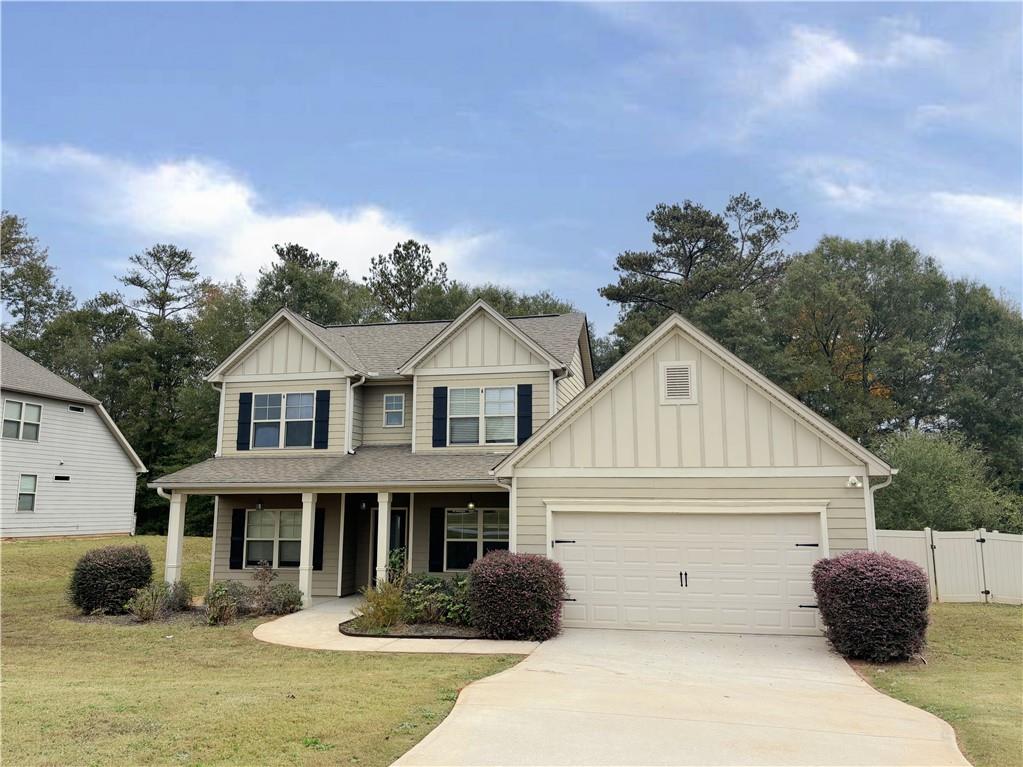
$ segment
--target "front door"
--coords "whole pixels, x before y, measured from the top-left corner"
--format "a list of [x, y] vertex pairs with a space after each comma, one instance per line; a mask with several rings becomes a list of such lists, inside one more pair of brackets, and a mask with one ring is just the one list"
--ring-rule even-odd
[[392, 551], [396, 549], [405, 547], [407, 540], [407, 510], [403, 508], [392, 508], [390, 512], [389, 539], [389, 550]]

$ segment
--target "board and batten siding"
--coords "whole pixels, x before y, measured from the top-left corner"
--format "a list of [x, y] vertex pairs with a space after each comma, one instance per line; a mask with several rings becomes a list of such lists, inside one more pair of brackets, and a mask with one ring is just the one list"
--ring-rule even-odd
[[343, 372], [336, 362], [326, 354], [302, 332], [288, 321], [282, 321], [278, 328], [273, 331], [260, 343], [241, 359], [224, 372], [226, 376], [333, 372]]
[[433, 450], [451, 452], [510, 452], [515, 445], [488, 445], [432, 448], [433, 389], [436, 385], [452, 388], [514, 386], [521, 384], [531, 384], [533, 417], [532, 428], [534, 433], [549, 419], [551, 375], [549, 371], [527, 372], [496, 372], [488, 374], [463, 375], [459, 374], [435, 375], [417, 374], [416, 395], [416, 450], [424, 452]]
[[719, 502], [724, 500], [749, 501], [826, 500], [827, 506], [828, 540], [831, 556], [847, 551], [867, 548], [866, 514], [863, 489], [847, 487], [845, 477], [769, 477], [747, 478], [701, 477], [566, 477], [557, 478], [524, 476], [516, 478], [517, 537], [519, 552], [550, 555], [550, 533], [547, 529], [545, 500], [564, 499], [599, 501], [605, 503], [621, 500], [654, 499], [667, 503], [683, 499], [688, 502], [702, 500]]
[[577, 347], [568, 368], [570, 375], [558, 380], [556, 384], [556, 395], [557, 409], [561, 409], [577, 396], [582, 393], [585, 387], [584, 371], [582, 361], [581, 350]]
[[[218, 499], [218, 516], [213, 538], [213, 567], [210, 580], [228, 580], [252, 583], [253, 568], [230, 569], [230, 548], [232, 513], [235, 508], [255, 509], [260, 498], [244, 495], [220, 495]], [[312, 571], [313, 596], [336, 596], [338, 585], [338, 550], [340, 535], [340, 494], [332, 493], [317, 497], [316, 508], [324, 509], [324, 532], [323, 569]], [[300, 494], [262, 495], [264, 510], [302, 509]], [[298, 585], [298, 568], [281, 568], [276, 570], [279, 581]]]
[[[821, 436], [720, 363], [697, 348], [680, 332], [676, 330], [619, 376], [616, 381], [546, 440], [545, 444], [519, 465], [524, 468], [571, 467], [685, 468], [816, 467], [862, 465], [862, 460], [840, 449], [834, 442]], [[694, 362], [697, 404], [661, 405], [661, 366], [663, 362]]]
[[[346, 379], [340, 376], [336, 379], [287, 379], [276, 382], [229, 381], [224, 383], [225, 391], [222, 455], [320, 455], [345, 452], [345, 403]], [[251, 448], [240, 453], [237, 449], [237, 428], [239, 409], [239, 395], [244, 392], [259, 393], [315, 393], [318, 389], [331, 391], [327, 449], [318, 450], [313, 448]]]
[[[4, 537], [39, 536], [70, 536], [131, 533], [134, 528], [134, 503], [137, 477], [134, 465], [92, 405], [82, 405], [84, 412], [69, 412], [69, 402], [23, 394], [4, 390], [1, 397], [42, 406], [39, 441], [3, 439], [0, 445], [2, 455], [0, 475], [0, 534]], [[22, 474], [37, 475], [35, 512], [17, 512], [19, 479]], [[69, 481], [56, 481], [54, 476], [69, 476]]]
[[[411, 418], [413, 387], [409, 384], [381, 384], [377, 385], [364, 385], [355, 391], [362, 393], [363, 412], [362, 433], [362, 445], [411, 444], [412, 424]], [[404, 394], [404, 425], [400, 427], [384, 427], [384, 396], [388, 394]]]
[[481, 309], [441, 345], [416, 366], [416, 371], [428, 371], [432, 369], [470, 368], [522, 365], [545, 365], [546, 361]]

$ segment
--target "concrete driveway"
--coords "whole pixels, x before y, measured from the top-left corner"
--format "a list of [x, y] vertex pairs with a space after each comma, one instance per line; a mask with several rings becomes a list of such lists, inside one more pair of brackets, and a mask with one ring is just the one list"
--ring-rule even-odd
[[874, 691], [818, 638], [750, 636], [629, 631], [573, 630], [543, 645], [516, 667], [471, 685], [462, 692], [450, 716], [395, 764], [402, 765], [819, 765], [968, 765], [958, 750], [952, 728], [940, 719]]

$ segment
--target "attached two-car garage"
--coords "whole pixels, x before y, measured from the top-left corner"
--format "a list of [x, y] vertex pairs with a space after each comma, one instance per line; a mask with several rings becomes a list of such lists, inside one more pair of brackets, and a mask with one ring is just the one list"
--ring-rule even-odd
[[740, 507], [727, 509], [697, 506], [679, 510], [663, 506], [652, 512], [639, 508], [616, 512], [611, 506], [598, 511], [576, 510], [552, 511], [553, 556], [564, 568], [569, 598], [564, 607], [564, 624], [569, 627], [795, 634], [818, 634], [810, 568], [820, 555], [821, 519], [820, 508], [788, 509], [771, 505], [750, 513]]
[[890, 477], [892, 468], [680, 317], [674, 315], [534, 433], [530, 439], [495, 467], [495, 476], [511, 482], [511, 524], [516, 550], [554, 557], [564, 567], [569, 595], [563, 612], [565, 626], [768, 634], [818, 634], [819, 628], [810, 570], [818, 558], [871, 547], [874, 537], [872, 477]]

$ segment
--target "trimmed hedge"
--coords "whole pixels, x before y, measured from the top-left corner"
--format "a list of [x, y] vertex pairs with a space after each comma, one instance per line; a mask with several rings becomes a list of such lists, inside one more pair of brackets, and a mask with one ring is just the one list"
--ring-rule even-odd
[[565, 594], [564, 574], [559, 564], [545, 557], [528, 554], [515, 554], [500, 550], [489, 553], [472, 564], [469, 571], [469, 603], [472, 624], [487, 638], [543, 641], [560, 633], [562, 599]]
[[120, 614], [126, 611], [126, 605], [138, 589], [146, 588], [152, 582], [153, 568], [151, 558], [146, 548], [140, 545], [126, 546], [108, 546], [90, 550], [80, 558], [73, 571], [68, 591], [71, 603], [85, 614], [104, 613]]
[[828, 637], [835, 649], [843, 656], [877, 662], [908, 659], [923, 650], [928, 622], [929, 593], [927, 576], [919, 566], [912, 562], [897, 558], [887, 553], [858, 551], [818, 561], [812, 571], [813, 585]]

